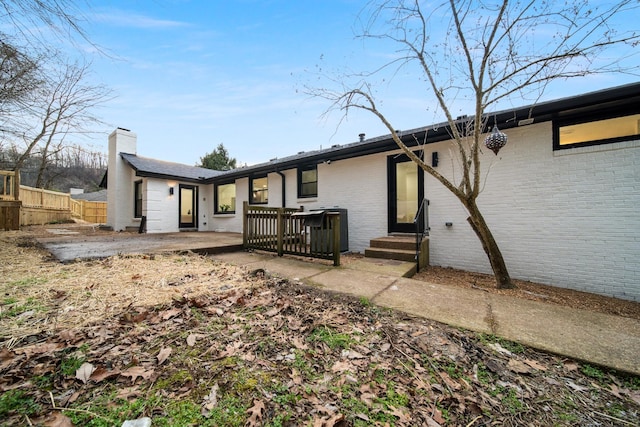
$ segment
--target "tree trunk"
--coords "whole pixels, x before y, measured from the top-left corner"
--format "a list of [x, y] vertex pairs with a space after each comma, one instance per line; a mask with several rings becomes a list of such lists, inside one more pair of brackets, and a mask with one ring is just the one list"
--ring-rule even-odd
[[485, 220], [477, 206], [475, 200], [471, 200], [464, 203], [470, 215], [467, 220], [478, 237], [482, 244], [483, 248], [489, 259], [494, 275], [496, 282], [497, 289], [504, 289], [515, 288], [515, 286], [511, 281], [503, 256]]

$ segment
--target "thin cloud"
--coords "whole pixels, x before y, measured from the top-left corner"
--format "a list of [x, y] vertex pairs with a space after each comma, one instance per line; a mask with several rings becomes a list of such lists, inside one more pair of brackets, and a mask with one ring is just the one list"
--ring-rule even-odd
[[115, 26], [135, 28], [150, 29], [161, 29], [182, 28], [192, 26], [189, 23], [180, 21], [168, 20], [154, 18], [150, 16], [129, 12], [122, 10], [116, 10], [114, 9], [94, 14], [94, 19], [99, 22], [103, 22]]

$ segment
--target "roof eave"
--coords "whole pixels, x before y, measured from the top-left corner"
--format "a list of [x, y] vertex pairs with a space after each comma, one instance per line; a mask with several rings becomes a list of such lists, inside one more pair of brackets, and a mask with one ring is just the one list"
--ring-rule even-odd
[[[578, 113], [585, 110], [601, 108], [605, 105], [629, 105], [634, 103], [636, 99], [640, 102], [640, 82], [575, 96], [559, 99], [512, 109], [489, 113], [485, 116], [494, 119], [488, 121], [487, 126], [496, 124], [503, 129], [513, 128], [524, 124], [545, 122], [561, 115]], [[329, 160], [334, 161], [363, 156], [398, 149], [397, 145], [390, 134], [378, 137], [359, 143], [355, 143], [311, 153], [307, 156], [299, 156], [290, 160], [284, 159], [250, 167], [233, 170], [208, 179], [204, 182], [209, 183], [235, 179], [254, 175], [291, 169], [307, 164], [320, 163]], [[417, 146], [419, 140], [421, 145], [439, 142], [450, 138], [450, 127], [448, 123], [444, 122], [401, 132], [401, 139], [410, 147]], [[424, 134], [428, 132], [426, 140]]]

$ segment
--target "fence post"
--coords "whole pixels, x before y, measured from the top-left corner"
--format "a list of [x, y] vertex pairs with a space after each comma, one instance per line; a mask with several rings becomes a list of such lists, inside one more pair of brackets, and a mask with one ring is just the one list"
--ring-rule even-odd
[[332, 228], [333, 238], [333, 262], [334, 266], [340, 266], [340, 251], [341, 247], [340, 236], [340, 213], [335, 213], [337, 214], [332, 215], [331, 222], [333, 229]]
[[277, 241], [277, 252], [278, 256], [283, 256], [284, 231], [284, 208], [277, 208], [277, 215], [276, 219], [277, 223], [276, 225]]
[[247, 249], [248, 245], [248, 227], [249, 223], [248, 216], [248, 203], [247, 201], [243, 201], [243, 248]]
[[21, 170], [17, 169], [14, 172], [14, 177], [13, 181], [14, 187], [14, 200], [20, 200], [19, 195], [20, 197], [20, 171]]

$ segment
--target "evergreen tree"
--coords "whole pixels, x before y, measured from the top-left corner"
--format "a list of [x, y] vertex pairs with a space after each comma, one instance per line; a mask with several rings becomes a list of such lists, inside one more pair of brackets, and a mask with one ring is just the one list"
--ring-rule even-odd
[[221, 142], [216, 149], [200, 158], [200, 164], [196, 165], [197, 166], [214, 170], [223, 171], [230, 170], [236, 168], [236, 158], [230, 158], [227, 150]]

